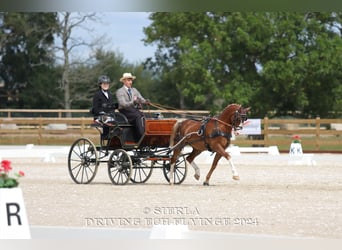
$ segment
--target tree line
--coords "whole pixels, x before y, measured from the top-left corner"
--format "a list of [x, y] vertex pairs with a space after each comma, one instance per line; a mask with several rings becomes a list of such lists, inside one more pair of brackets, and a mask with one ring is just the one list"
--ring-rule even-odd
[[[151, 24], [144, 28], [144, 44], [157, 44], [157, 49], [153, 58], [147, 58], [145, 62], [127, 62], [122, 54], [104, 49], [98, 41], [88, 44], [73, 37], [72, 30], [86, 20], [96, 22], [97, 18], [96, 13], [25, 13], [1, 12], [0, 17], [0, 83], [0, 107], [23, 108], [90, 108], [92, 95], [97, 87], [97, 77], [101, 74], [107, 74], [114, 82], [111, 89], [113, 92], [121, 85], [118, 80], [123, 72], [131, 72], [137, 76], [135, 86], [148, 98], [154, 102], [180, 109], [208, 109], [214, 114], [222, 109], [229, 103], [237, 103], [252, 107], [251, 112], [254, 117], [274, 116], [315, 117], [341, 117], [342, 103], [342, 38], [341, 12], [309, 12], [305, 13], [287, 12], [196, 12], [150, 13]], [[81, 59], [73, 58], [72, 49], [78, 46], [84, 46], [93, 51], [91, 58]], [[58, 39], [63, 42], [57, 44]]]

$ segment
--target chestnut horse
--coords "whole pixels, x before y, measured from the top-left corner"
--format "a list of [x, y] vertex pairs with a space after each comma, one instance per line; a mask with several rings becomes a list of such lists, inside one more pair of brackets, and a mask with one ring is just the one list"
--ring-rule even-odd
[[194, 160], [201, 152], [208, 150], [216, 153], [211, 167], [203, 184], [205, 185], [209, 185], [209, 180], [219, 161], [222, 156], [226, 158], [230, 164], [232, 170], [233, 180], [239, 180], [239, 175], [233, 163], [230, 159], [232, 157], [224, 150], [229, 146], [232, 133], [234, 131], [242, 129], [242, 125], [247, 119], [247, 113], [251, 108], [244, 108], [240, 105], [236, 104], [229, 104], [217, 117], [210, 117], [201, 121], [189, 119], [177, 122], [174, 126], [170, 139], [170, 147], [173, 153], [170, 163], [171, 167], [170, 172], [170, 184], [173, 184], [175, 162], [180, 154], [184, 146], [189, 145], [192, 147], [192, 152], [185, 159], [192, 165], [195, 170], [195, 174], [194, 177], [198, 180], [200, 177], [200, 171]]

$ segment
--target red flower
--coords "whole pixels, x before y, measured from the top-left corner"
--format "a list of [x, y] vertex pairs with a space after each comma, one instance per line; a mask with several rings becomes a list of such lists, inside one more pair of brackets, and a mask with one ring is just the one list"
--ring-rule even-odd
[[19, 185], [18, 178], [22, 177], [25, 175], [23, 171], [19, 171], [18, 173], [13, 173], [14, 177], [10, 177], [10, 175], [9, 174], [12, 169], [10, 160], [3, 160], [1, 161], [0, 174], [0, 188], [13, 188], [18, 186]]
[[4, 172], [9, 172], [11, 169], [12, 171], [11, 162], [7, 160], [2, 160], [1, 163], [1, 167], [3, 168]]

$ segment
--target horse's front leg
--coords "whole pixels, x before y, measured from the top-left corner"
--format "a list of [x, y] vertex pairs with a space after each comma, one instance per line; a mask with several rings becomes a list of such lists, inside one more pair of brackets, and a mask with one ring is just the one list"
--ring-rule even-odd
[[[228, 152], [226, 152], [224, 148], [218, 145], [216, 149], [217, 154], [219, 154], [228, 160], [229, 163], [231, 167], [232, 174], [232, 178], [235, 180], [240, 180], [240, 178], [237, 170], [236, 169], [234, 164], [232, 160], [231, 161], [231, 157]], [[216, 159], [216, 156], [215, 157]]]
[[231, 158], [230, 155], [228, 161], [231, 167], [232, 172], [232, 176], [234, 177], [231, 177], [235, 180], [240, 180], [239, 174], [238, 173], [235, 167], [235, 166], [230, 158]]
[[238, 173], [232, 160], [231, 161], [231, 157], [225, 150], [224, 153], [221, 155], [227, 159], [231, 167], [232, 174], [232, 178], [235, 180], [240, 180], [239, 174]]
[[212, 165], [209, 171], [203, 184], [203, 185], [208, 186], [209, 186], [209, 180], [218, 163], [218, 162], [222, 156], [222, 155], [217, 152], [215, 155]]

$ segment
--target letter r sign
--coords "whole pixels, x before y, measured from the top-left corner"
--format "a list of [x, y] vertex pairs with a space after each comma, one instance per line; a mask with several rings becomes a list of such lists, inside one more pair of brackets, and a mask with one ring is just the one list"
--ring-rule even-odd
[[0, 192], [0, 239], [30, 239], [31, 237], [28, 223], [26, 213], [22, 192], [20, 188], [8, 188], [2, 189], [1, 187]]
[[22, 225], [20, 215], [19, 216], [20, 207], [18, 203], [6, 203], [7, 222], [8, 226], [11, 226], [12, 224], [12, 218], [16, 219], [18, 225]]

